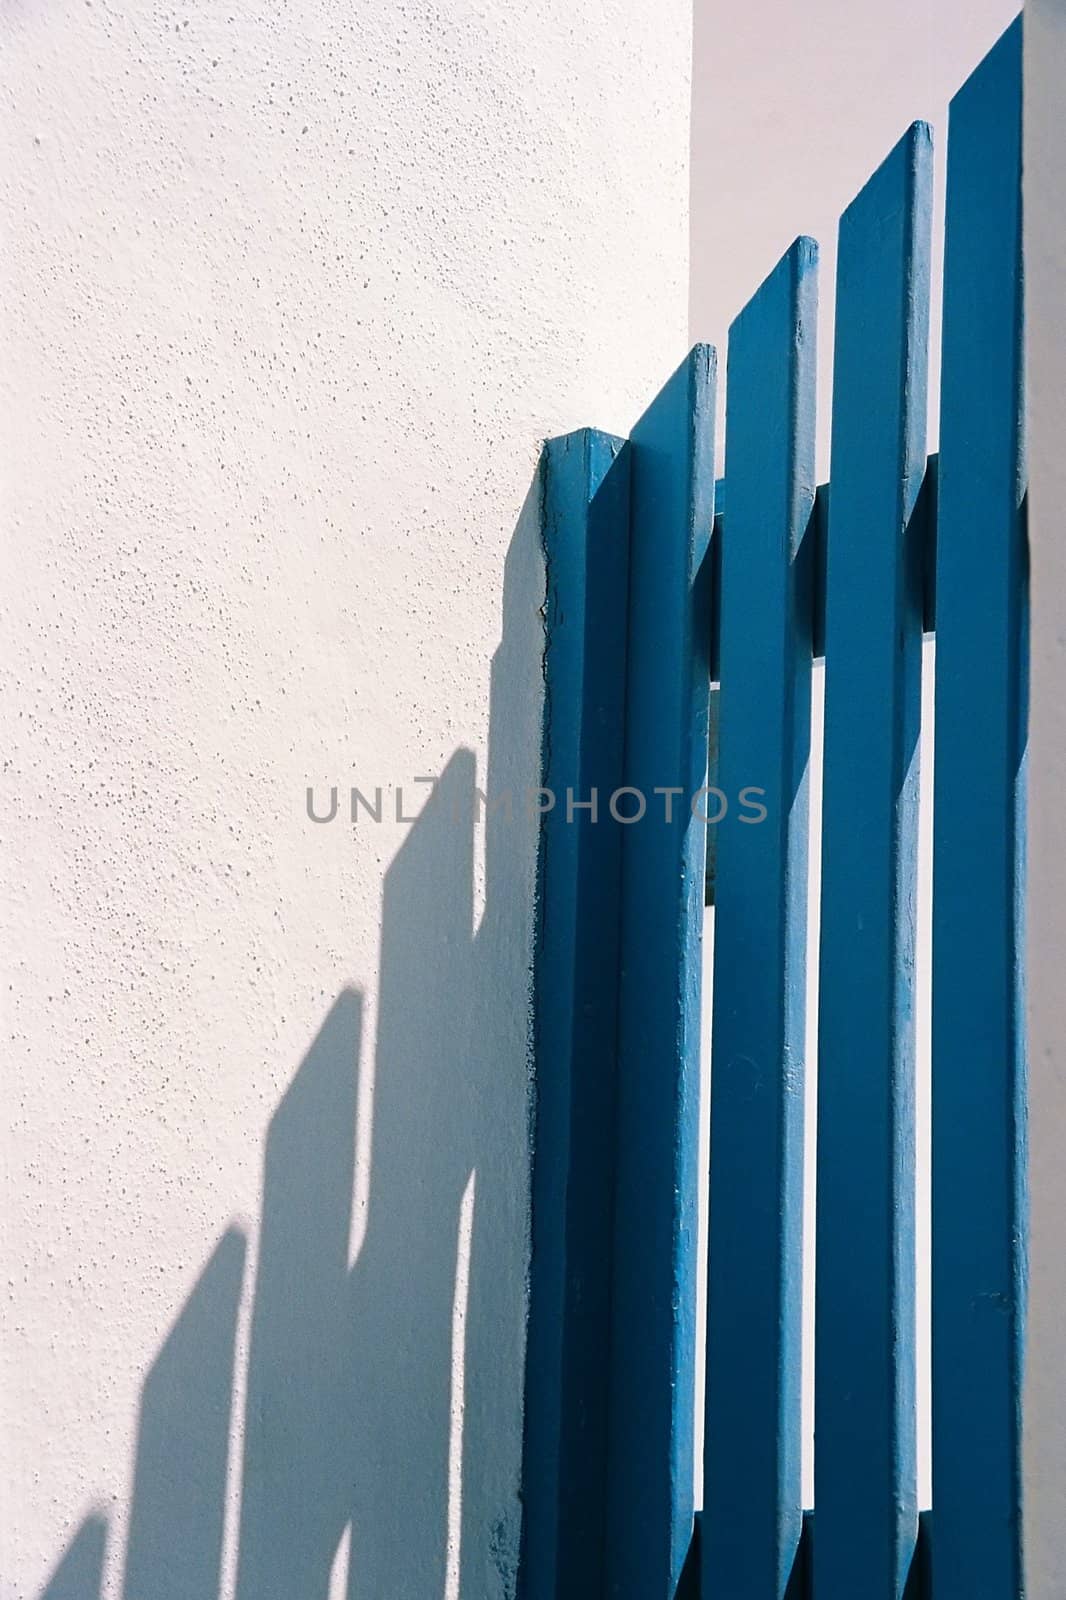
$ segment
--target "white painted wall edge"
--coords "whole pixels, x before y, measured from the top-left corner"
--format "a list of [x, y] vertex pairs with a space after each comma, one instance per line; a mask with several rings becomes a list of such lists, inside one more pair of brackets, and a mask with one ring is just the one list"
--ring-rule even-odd
[[1060, 1600], [1066, 1589], [1066, 1343], [1062, 1332], [1066, 1321], [1066, 982], [1066, 852], [1063, 848], [1063, 820], [1066, 813], [1066, 545], [1063, 522], [1066, 488], [1066, 151], [1062, 122], [1066, 66], [1066, 3], [1062, 0], [1028, 0], [1025, 10], [1025, 238], [1027, 289], [1031, 584], [1031, 682], [1029, 758], [1028, 1014], [1030, 1091], [1030, 1297], [1028, 1310], [1023, 1450], [1027, 1600]]

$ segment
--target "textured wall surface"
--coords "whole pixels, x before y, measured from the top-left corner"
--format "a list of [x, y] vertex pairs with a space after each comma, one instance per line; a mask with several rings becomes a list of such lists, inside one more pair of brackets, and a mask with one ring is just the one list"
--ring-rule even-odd
[[1025, 204], [1030, 466], [1031, 636], [1028, 952], [1030, 1109], [1030, 1286], [1024, 1408], [1024, 1485], [1027, 1594], [1030, 1600], [1058, 1600], [1066, 1591], [1066, 1536], [1062, 1512], [1066, 1475], [1066, 1159], [1066, 832], [1066, 463], [1063, 450], [1066, 421], [1066, 154], [1062, 133], [1066, 58], [1066, 5], [1063, 0], [1027, 0], [1025, 15]]
[[[50, 0], [5, 11], [3, 388], [4, 1148], [3, 1597], [156, 1600], [490, 1597], [509, 1595], [516, 1544], [527, 1193], [527, 999], [535, 829], [522, 813], [473, 825], [473, 788], [522, 791], [538, 772], [542, 578], [533, 477], [540, 438], [587, 422], [624, 431], [686, 347], [689, 18], [684, 0], [368, 4]], [[349, 784], [383, 788], [383, 822], [346, 820]], [[305, 814], [305, 786], [341, 787], [338, 819], [316, 826]]]

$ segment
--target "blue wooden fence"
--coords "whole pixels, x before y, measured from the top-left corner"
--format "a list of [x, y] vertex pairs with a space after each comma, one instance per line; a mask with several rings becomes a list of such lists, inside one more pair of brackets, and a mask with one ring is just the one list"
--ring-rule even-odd
[[[588, 431], [549, 444], [542, 479], [548, 580], [543, 824], [535, 992], [536, 1114], [522, 1576], [525, 1600], [1010, 1600], [1023, 1594], [1019, 1449], [1025, 1278], [1025, 1080], [1021, 990], [1026, 642], [1020, 183], [1021, 22], [1011, 28], [952, 102], [949, 126], [939, 455], [926, 456], [932, 145], [923, 123], [911, 128], [842, 217], [838, 250], [830, 486], [815, 486], [817, 246], [798, 239], [729, 330], [724, 484], [714, 505], [715, 353], [697, 346], [625, 441]], [[916, 1455], [915, 1052], [916, 872], [923, 633], [936, 630], [932, 991], [932, 1508], [919, 1512]], [[814, 1508], [801, 1501], [801, 1396], [809, 759], [813, 659], [825, 655], [818, 1041]], [[695, 1349], [700, 1032], [712, 1033], [706, 1352]], [[705, 1360], [704, 1506], [693, 1505], [694, 1397], [698, 1361]], [[715, 904], [714, 1014], [701, 1011], [701, 944], [708, 882]]]

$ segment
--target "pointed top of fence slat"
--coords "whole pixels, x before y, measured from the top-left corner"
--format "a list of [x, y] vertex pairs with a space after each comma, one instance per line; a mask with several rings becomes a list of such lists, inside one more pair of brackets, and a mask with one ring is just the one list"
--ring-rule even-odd
[[769, 299], [775, 298], [780, 292], [781, 280], [788, 280], [795, 286], [810, 272], [817, 268], [819, 251], [818, 241], [809, 236], [801, 235], [796, 238], [733, 320], [730, 329], [730, 334]]
[[[900, 533], [907, 525], [924, 474], [933, 165], [931, 130], [926, 122], [912, 123], [846, 210], [840, 221], [837, 266], [837, 296], [831, 439], [833, 493], [831, 519], [847, 499], [857, 498], [842, 524], [856, 530], [890, 507]], [[857, 415], [876, 420], [883, 449], [869, 457], [863, 429], [855, 429]], [[906, 427], [904, 457], [898, 460], [890, 437], [892, 425]], [[893, 359], [870, 359], [886, 340], [896, 342]], [[879, 476], [871, 471], [871, 459], [879, 461]]]
[[1023, 28], [1023, 15], [1019, 13], [978, 65], [951, 98], [949, 113], [959, 107], [978, 106], [987, 97], [994, 98], [1002, 91], [1005, 80], [1008, 85], [1020, 81]]
[[633, 426], [630, 436], [632, 450], [640, 457], [640, 469], [634, 490], [638, 515], [650, 518], [672, 538], [679, 528], [709, 530], [713, 518], [714, 400], [717, 365], [716, 347], [705, 343], [695, 344]]
[[818, 305], [818, 245], [811, 237], [797, 237], [730, 329], [727, 399], [726, 477], [730, 480], [730, 514], [740, 527], [773, 527], [786, 534], [793, 554], [804, 536], [814, 498], [815, 376]]
[[[901, 178], [906, 186], [924, 192], [931, 191], [933, 132], [928, 122], [919, 120], [911, 124], [859, 191], [843, 213], [840, 223], [841, 234], [859, 222], [868, 225], [868, 212], [871, 207], [876, 210], [884, 206], [892, 208]], [[886, 211], [886, 222], [892, 213], [890, 209]]]
[[717, 352], [713, 344], [695, 343], [645, 409], [632, 430], [633, 437], [644, 431], [655, 428], [662, 417], [672, 415], [673, 409], [679, 401], [684, 403], [692, 388], [704, 386], [715, 378], [717, 367]]

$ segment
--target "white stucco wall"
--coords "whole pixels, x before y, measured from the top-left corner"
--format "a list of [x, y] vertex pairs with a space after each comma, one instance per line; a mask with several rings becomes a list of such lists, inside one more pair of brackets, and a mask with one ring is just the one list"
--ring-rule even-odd
[[[523, 789], [537, 776], [542, 584], [532, 477], [541, 438], [589, 422], [624, 431], [686, 348], [689, 20], [686, 0], [367, 4], [52, 0], [5, 11], [2, 352], [5, 1091], [2, 1596], [63, 1595], [138, 1600], [307, 1600], [346, 1592], [471, 1600], [508, 1594], [516, 1531], [526, 1224], [526, 1009], [535, 832], [529, 823], [470, 830], [471, 786]], [[413, 778], [449, 774], [416, 825], [346, 821], [345, 786], [405, 786], [408, 813], [424, 804]], [[342, 786], [340, 819], [317, 827], [305, 815], [305, 786]]]
[[1066, 521], [1066, 464], [1063, 453], [1066, 419], [1066, 152], [1062, 129], [1066, 98], [1066, 4], [1061, 0], [1027, 0], [1025, 15], [1025, 202], [1031, 591], [1028, 958], [1030, 1109], [1030, 1280], [1024, 1411], [1024, 1479], [1028, 1600], [1059, 1600], [1066, 1591], [1066, 1541], [1062, 1511], [1066, 1482], [1066, 993]]

